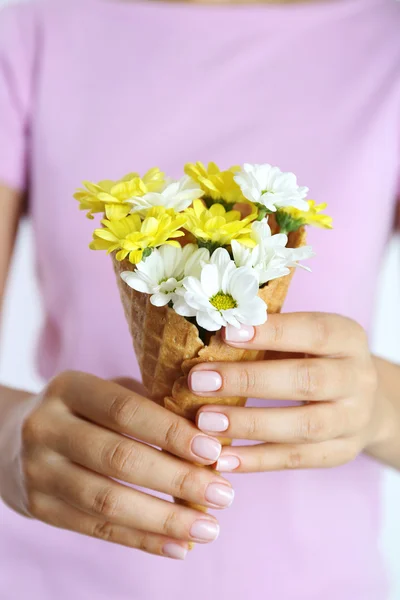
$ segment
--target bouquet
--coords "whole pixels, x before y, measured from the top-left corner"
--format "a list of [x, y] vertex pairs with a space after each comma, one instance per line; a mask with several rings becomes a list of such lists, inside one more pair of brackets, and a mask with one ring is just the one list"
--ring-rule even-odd
[[[299, 186], [295, 175], [268, 164], [246, 164], [221, 171], [213, 162], [205, 166], [200, 162], [186, 165], [182, 179], [175, 180], [165, 176], [158, 168], [151, 169], [143, 176], [132, 172], [119, 181], [104, 180], [97, 183], [85, 182], [74, 196], [92, 220], [95, 213], [102, 213], [101, 227], [95, 229], [90, 247], [95, 250], [105, 250], [112, 258], [122, 301], [145, 388], [150, 398], [185, 418], [194, 419], [198, 408], [208, 402], [218, 404], [219, 398], [200, 398], [192, 393], [187, 384], [187, 374], [196, 363], [204, 361], [236, 361], [261, 359], [264, 353], [227, 347], [221, 339], [220, 331], [224, 326], [261, 325], [267, 320], [267, 314], [281, 311], [295, 267], [309, 268], [298, 263], [313, 256], [312, 248], [306, 244], [305, 225], [332, 228], [332, 219], [322, 212], [327, 206], [307, 199], [308, 188]], [[242, 406], [246, 403], [245, 397], [221, 398], [220, 403]]]

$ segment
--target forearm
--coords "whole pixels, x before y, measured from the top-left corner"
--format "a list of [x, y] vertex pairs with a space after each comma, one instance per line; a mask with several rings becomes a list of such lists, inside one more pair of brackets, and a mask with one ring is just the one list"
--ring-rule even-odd
[[378, 373], [380, 391], [379, 414], [377, 414], [379, 425], [376, 436], [373, 442], [366, 450], [367, 453], [381, 462], [400, 471], [400, 366], [389, 362], [379, 358], [375, 357], [375, 363]]

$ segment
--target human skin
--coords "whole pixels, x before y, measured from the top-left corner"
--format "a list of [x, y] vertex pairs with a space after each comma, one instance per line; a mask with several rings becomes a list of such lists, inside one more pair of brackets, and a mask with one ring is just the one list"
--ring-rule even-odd
[[[191, 533], [193, 523], [206, 520], [201, 532], [211, 541], [218, 533], [216, 518], [124, 489], [111, 481], [111, 477], [161, 491], [204, 505], [215, 505], [216, 498], [226, 506], [231, 502], [231, 487], [226, 480], [193, 463], [209, 465], [219, 459], [219, 469], [243, 472], [344, 464], [362, 451], [398, 469], [400, 462], [400, 367], [370, 355], [366, 336], [359, 325], [341, 316], [308, 314], [270, 317], [265, 327], [256, 329], [247, 345], [286, 351], [293, 350], [292, 339], [301, 339], [304, 345], [296, 350], [313, 356], [289, 363], [285, 360], [242, 366], [199, 365], [195, 370], [212, 369], [222, 377], [222, 387], [215, 395], [241, 393], [246, 396], [293, 398], [310, 404], [299, 407], [276, 409], [224, 409], [208, 406], [199, 412], [197, 427], [146, 400], [140, 387], [133, 381], [110, 382], [77, 372], [60, 373], [39, 395], [0, 386], [0, 496], [17, 512], [57, 526], [172, 558], [184, 558], [190, 541], [201, 541]], [[0, 190], [2, 217], [0, 221], [0, 302], [3, 294], [19, 221], [23, 208], [23, 197], [18, 191], [2, 186]], [[215, 413], [221, 414], [229, 436], [263, 442], [259, 447], [221, 449], [215, 442]], [[209, 459], [201, 458], [193, 451], [195, 439], [201, 435], [201, 428], [208, 434]], [[128, 435], [168, 450], [168, 456], [130, 439]], [[137, 522], [132, 506], [145, 507], [147, 522]], [[104, 395], [104, 412], [100, 413], [95, 405], [100, 393]], [[214, 415], [213, 432], [204, 418]], [[207, 501], [207, 490], [213, 494], [213, 502]], [[347, 338], [354, 340], [350, 351]], [[339, 356], [345, 346], [347, 355]], [[337, 337], [347, 342], [337, 344]]]
[[241, 408], [206, 405], [198, 412], [197, 423], [202, 430], [218, 435], [222, 432], [230, 438], [258, 441], [259, 445], [223, 449], [218, 465], [219, 471], [255, 472], [299, 468], [321, 468], [342, 465], [364, 452], [392, 467], [400, 470], [400, 367], [370, 354], [366, 332], [354, 321], [340, 315], [310, 312], [271, 315], [264, 325], [256, 328], [244, 327], [239, 331], [231, 326], [223, 332], [225, 342], [233, 347], [299, 353], [301, 358], [296, 358], [237, 363], [210, 363], [197, 365], [188, 376], [193, 393], [206, 397], [240, 395], [248, 397], [298, 401], [303, 404], [282, 408]]

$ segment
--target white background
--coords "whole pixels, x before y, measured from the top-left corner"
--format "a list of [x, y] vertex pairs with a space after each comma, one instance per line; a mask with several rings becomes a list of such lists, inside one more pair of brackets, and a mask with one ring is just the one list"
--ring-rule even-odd
[[[35, 342], [42, 316], [39, 296], [34, 275], [32, 240], [30, 226], [24, 222], [19, 236], [16, 255], [11, 273], [6, 299], [0, 338], [0, 382], [29, 390], [39, 390], [43, 384], [35, 371], [33, 361]], [[375, 352], [388, 359], [400, 363], [400, 239], [394, 239], [390, 246], [384, 263], [376, 314], [376, 323], [372, 346]], [[383, 492], [384, 496], [384, 528], [382, 534], [382, 548], [387, 558], [393, 582], [393, 590], [390, 600], [400, 600], [400, 474], [387, 470]], [[0, 0], [0, 6], [5, 4], [10, 0]]]

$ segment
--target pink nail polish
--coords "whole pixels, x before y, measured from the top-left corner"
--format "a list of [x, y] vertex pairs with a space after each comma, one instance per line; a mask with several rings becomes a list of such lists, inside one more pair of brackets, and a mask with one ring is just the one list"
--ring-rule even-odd
[[222, 508], [226, 508], [230, 507], [233, 502], [234, 498], [234, 490], [227, 485], [215, 483], [208, 485], [206, 490], [205, 497], [207, 501], [215, 506]]
[[219, 528], [218, 524], [211, 521], [199, 520], [194, 522], [191, 528], [190, 533], [192, 539], [203, 542], [210, 542], [216, 540], [219, 534]]
[[214, 392], [219, 390], [222, 386], [222, 378], [220, 374], [216, 372], [212, 371], [195, 371], [190, 374], [189, 380], [189, 384], [192, 391], [197, 393], [201, 393]]
[[224, 472], [229, 472], [233, 471], [239, 467], [240, 466], [240, 462], [238, 458], [234, 456], [228, 455], [227, 455], [219, 458], [219, 459], [216, 466], [217, 471]]
[[188, 550], [180, 545], [179, 544], [171, 543], [166, 543], [163, 548], [163, 552], [164, 556], [166, 556], [170, 558], [179, 560], [183, 560], [185, 559], [188, 552]]
[[201, 412], [198, 418], [198, 428], [206, 432], [222, 432], [226, 431], [229, 427], [229, 422], [228, 418], [224, 415], [220, 413], [210, 412]]
[[193, 440], [191, 449], [193, 453], [204, 460], [217, 461], [220, 455], [222, 448], [221, 444], [216, 440], [214, 440], [205, 436], [196, 436]]
[[241, 327], [237, 328], [231, 325], [227, 325], [225, 329], [225, 340], [228, 342], [241, 343], [250, 341], [254, 338], [255, 332], [254, 327], [245, 325], [241, 325]]

